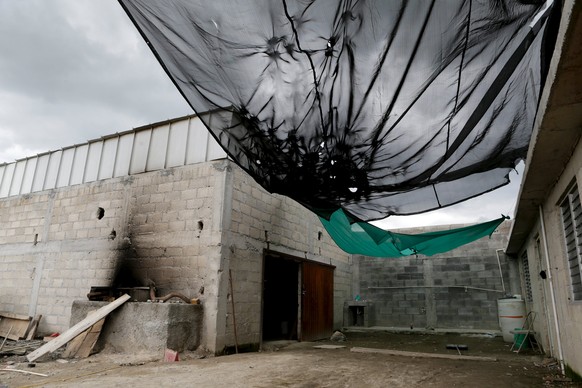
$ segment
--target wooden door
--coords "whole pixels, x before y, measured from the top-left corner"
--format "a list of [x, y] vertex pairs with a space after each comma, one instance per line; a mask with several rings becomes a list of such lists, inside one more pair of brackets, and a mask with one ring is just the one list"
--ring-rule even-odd
[[301, 336], [301, 341], [311, 341], [330, 337], [333, 329], [333, 277], [334, 269], [333, 267], [305, 261], [302, 265], [302, 287]]

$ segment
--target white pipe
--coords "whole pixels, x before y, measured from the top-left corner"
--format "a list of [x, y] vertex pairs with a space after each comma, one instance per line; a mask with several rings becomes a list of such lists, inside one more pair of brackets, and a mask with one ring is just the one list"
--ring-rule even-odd
[[545, 226], [543, 210], [541, 204], [539, 207], [539, 215], [541, 227], [542, 237], [544, 246], [544, 250], [548, 274], [547, 278], [548, 278], [551, 297], [552, 303], [552, 307], [554, 318], [554, 323], [556, 332], [556, 336], [558, 347], [558, 353], [561, 370], [563, 375], [565, 374], [565, 370], [563, 358], [563, 354], [561, 341], [560, 334], [559, 324], [557, 314], [556, 302], [555, 297], [552, 278], [552, 273], [549, 258], [549, 250], [547, 242]]
[[500, 262], [499, 251], [504, 251], [504, 249], [496, 249], [496, 253], [500, 275], [503, 292], [506, 293], [506, 289], [504, 283], [503, 274]]
[[504, 293], [504, 291], [497, 290], [493, 289], [482, 288], [470, 286], [456, 285], [451, 285], [449, 286], [445, 285], [443, 286], [397, 286], [375, 287], [368, 287], [368, 289], [397, 289], [420, 288], [464, 288], [465, 290], [470, 289], [480, 290], [494, 292]]

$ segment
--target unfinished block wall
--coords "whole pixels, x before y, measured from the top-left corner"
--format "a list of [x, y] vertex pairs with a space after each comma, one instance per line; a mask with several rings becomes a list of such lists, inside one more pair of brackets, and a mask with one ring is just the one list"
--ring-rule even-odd
[[[39, 330], [43, 333], [61, 332], [68, 328], [72, 301], [85, 298], [91, 286], [145, 286], [152, 282], [157, 285], [159, 295], [173, 290], [196, 298], [204, 287], [201, 299], [216, 305], [217, 293], [216, 276], [220, 254], [221, 219], [214, 212], [224, 198], [220, 195], [222, 187], [216, 185], [216, 164], [210, 162], [120, 178], [116, 178], [0, 200], [0, 310], [23, 314], [43, 314]], [[210, 308], [205, 311], [204, 327], [211, 332], [215, 330], [215, 309]]]
[[[230, 208], [225, 211], [225, 235], [223, 239], [223, 256], [228, 258], [234, 284], [235, 309], [238, 339], [240, 344], [259, 343], [261, 336], [261, 302], [263, 274], [263, 257], [265, 250], [275, 251], [302, 259], [306, 259], [336, 266], [334, 273], [334, 328], [342, 328], [342, 305], [351, 292], [351, 255], [340, 250], [326, 233], [318, 218], [312, 213], [291, 199], [282, 196], [270, 194], [260, 187], [252, 178], [231, 162], [226, 186], [233, 187], [229, 198]], [[224, 336], [220, 341], [222, 346], [234, 345], [234, 330], [230, 301], [225, 299], [226, 304], [222, 309], [225, 313], [225, 327]]]
[[[359, 278], [355, 280], [361, 299], [372, 301], [375, 311], [375, 325], [391, 327], [470, 329], [499, 330], [497, 311], [497, 300], [507, 294], [519, 293], [519, 290], [512, 289], [517, 273], [515, 260], [507, 258], [502, 251], [496, 251], [506, 246], [510, 222], [505, 221], [493, 234], [490, 238], [486, 237], [450, 252], [429, 257], [420, 255], [410, 257], [384, 259], [380, 258], [358, 257], [355, 262], [358, 267]], [[403, 230], [398, 232], [416, 234], [444, 228], [434, 227]], [[499, 253], [501, 273], [497, 259]]]
[[[234, 330], [230, 297], [235, 296], [237, 328], [240, 343], [256, 344], [260, 343], [263, 251], [269, 249], [302, 258], [336, 266], [334, 281], [334, 328], [342, 326], [342, 305], [351, 292], [351, 256], [341, 251], [325, 233], [317, 217], [290, 199], [268, 193], [230, 160], [219, 160], [61, 188], [0, 200], [0, 310], [29, 315], [42, 314], [41, 333], [62, 332], [68, 328], [72, 301], [85, 298], [91, 286], [109, 286], [134, 287], [155, 284], [159, 295], [174, 291], [202, 299], [203, 313], [201, 345], [218, 353], [225, 347], [234, 345]], [[234, 294], [229, 288], [229, 274], [233, 274]]]

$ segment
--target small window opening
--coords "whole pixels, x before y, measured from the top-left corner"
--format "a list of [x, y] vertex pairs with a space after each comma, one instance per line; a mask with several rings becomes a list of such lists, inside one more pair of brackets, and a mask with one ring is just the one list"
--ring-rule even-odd
[[98, 207], [96, 214], [97, 218], [97, 219], [101, 220], [104, 217], [105, 211], [102, 207]]

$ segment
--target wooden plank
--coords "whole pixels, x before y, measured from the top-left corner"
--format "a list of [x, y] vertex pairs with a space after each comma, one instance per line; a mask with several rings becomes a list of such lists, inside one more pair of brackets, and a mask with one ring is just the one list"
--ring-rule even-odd
[[89, 330], [80, 348], [76, 354], [76, 358], [85, 358], [90, 356], [95, 345], [98, 339], [105, 320], [104, 318], [103, 318], [92, 326]]
[[7, 340], [9, 335], [10, 335], [12, 329], [12, 325], [9, 329], [7, 334], [4, 339], [0, 345], [0, 351], [3, 348]]
[[[63, 354], [63, 358], [74, 358], [77, 353], [83, 342], [87, 336], [91, 328], [89, 328], [80, 334], [68, 343], [67, 347]], [[97, 310], [90, 310], [85, 317], [86, 318], [92, 314]]]
[[486, 361], [497, 361], [497, 359], [492, 357], [473, 356], [457, 355], [446, 354], [430, 353], [422, 353], [405, 351], [401, 351], [386, 349], [365, 348], [357, 347], [353, 347], [349, 351], [360, 353], [372, 353], [385, 354], [389, 355], [410, 357], [431, 358], [449, 359], [458, 360]]
[[27, 330], [29, 326], [30, 321], [18, 320], [14, 320], [15, 323], [15, 327], [13, 332], [16, 337], [17, 337], [16, 340], [18, 340], [26, 337]]
[[0, 369], [0, 371], [13, 372], [14, 372], [31, 375], [39, 376], [44, 377], [49, 377], [47, 376], [49, 375], [40, 373], [27, 371], [23, 370], [15, 369], [7, 367], [6, 368]]
[[0, 312], [0, 317], [4, 317], [13, 319], [29, 321], [32, 317], [24, 315], [16, 314], [5, 312]]
[[[69, 343], [63, 355], [64, 358], [85, 358], [90, 355], [99, 337], [105, 318], [103, 318], [72, 340]], [[87, 317], [91, 316], [96, 310], [88, 311]]]
[[[5, 314], [0, 322], [0, 337], [6, 337], [9, 339], [17, 341], [22, 338], [24, 338], [29, 325], [30, 317], [25, 317], [26, 319], [7, 317]], [[11, 326], [12, 330], [8, 333]]]
[[81, 321], [63, 333], [58, 337], [44, 345], [35, 351], [26, 356], [28, 361], [32, 362], [46, 353], [52, 352], [64, 345], [96, 323], [96, 322], [105, 317], [114, 310], [131, 298], [128, 294], [125, 294], [112, 302], [96, 311], [95, 313]]
[[343, 345], [316, 345], [318, 346], [313, 346], [313, 348], [320, 349], [339, 349], [347, 347]]
[[32, 340], [35, 338], [36, 334], [42, 315], [38, 314], [31, 322], [30, 329], [27, 334], [26, 339], [27, 340]]
[[62, 355], [63, 358], [74, 358], [77, 353], [83, 342], [86, 338], [89, 331], [89, 329], [87, 329], [69, 342], [65, 350]]

